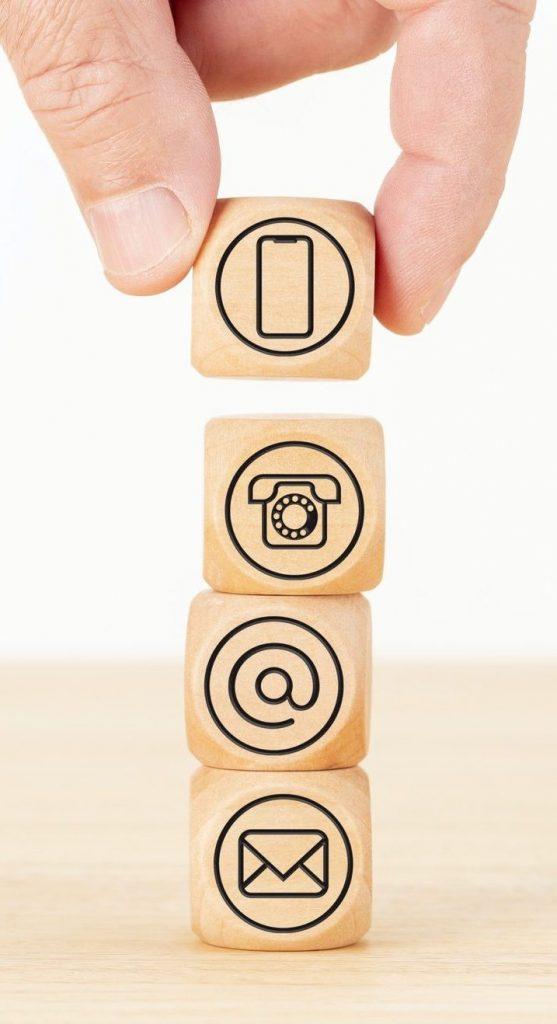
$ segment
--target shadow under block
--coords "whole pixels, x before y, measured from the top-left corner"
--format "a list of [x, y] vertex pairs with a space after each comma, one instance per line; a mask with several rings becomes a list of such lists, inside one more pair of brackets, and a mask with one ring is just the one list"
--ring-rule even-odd
[[203, 764], [218, 768], [265, 771], [334, 769], [354, 766], [362, 760], [368, 750], [371, 677], [371, 619], [369, 602], [360, 595], [333, 597], [281, 597], [232, 595], [204, 592], [193, 600], [189, 616], [185, 676], [185, 696], [188, 743], [193, 754]]
[[200, 767], [193, 777], [191, 787], [191, 878], [193, 931], [204, 941], [213, 945], [244, 949], [295, 950], [326, 949], [353, 944], [369, 929], [371, 916], [371, 834], [369, 786], [367, 776], [359, 767], [325, 772], [239, 772]]
[[227, 377], [290, 377], [352, 379], [362, 376], [369, 367], [374, 299], [375, 236], [373, 216], [358, 203], [308, 198], [243, 198], [218, 200], [210, 228], [194, 266], [192, 340], [192, 363], [203, 375]]
[[356, 593], [374, 588], [381, 580], [384, 554], [384, 452], [382, 428], [371, 418], [341, 417], [264, 417], [219, 418], [208, 422], [205, 437], [205, 536], [204, 574], [207, 582], [216, 591], [251, 594], [288, 594], [299, 595]]

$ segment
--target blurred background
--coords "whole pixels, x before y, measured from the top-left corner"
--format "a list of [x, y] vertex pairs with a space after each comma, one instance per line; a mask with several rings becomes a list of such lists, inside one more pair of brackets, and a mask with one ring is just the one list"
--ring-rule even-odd
[[[1, 131], [0, 198], [0, 658], [181, 658], [188, 601], [203, 585], [201, 574], [203, 426], [210, 416], [261, 411], [359, 414], [378, 416], [385, 429], [388, 468], [387, 555], [384, 582], [373, 596], [376, 657], [544, 658], [557, 655], [557, 443], [556, 216], [557, 144], [549, 97], [557, 95], [557, 63], [554, 58], [557, 10], [547, 3], [539, 8], [531, 36], [524, 117], [504, 196], [493, 225], [460, 278], [445, 310], [420, 338], [398, 338], [375, 325], [371, 371], [360, 382], [250, 382], [202, 379], [189, 366], [191, 295], [189, 280], [159, 298], [130, 298], [117, 293], [105, 282], [91, 241], [61, 171], [22, 100], [6, 59], [0, 60]], [[273, 94], [215, 107], [223, 154], [222, 195], [294, 194], [358, 200], [369, 207], [397, 151], [390, 135], [388, 106], [392, 51], [372, 64], [291, 85]]]

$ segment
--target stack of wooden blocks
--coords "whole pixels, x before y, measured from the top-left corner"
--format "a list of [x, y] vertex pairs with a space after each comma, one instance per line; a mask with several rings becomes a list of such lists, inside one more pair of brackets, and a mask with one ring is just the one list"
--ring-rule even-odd
[[[212, 420], [206, 429], [204, 578], [213, 589], [194, 598], [189, 617], [185, 683], [188, 741], [202, 766], [193, 777], [191, 795], [192, 838], [191, 859], [193, 929], [210, 944], [235, 948], [284, 950], [332, 948], [356, 942], [369, 929], [371, 908], [371, 832], [368, 776], [358, 766], [368, 748], [371, 674], [371, 619], [368, 601], [359, 592], [376, 587], [382, 576], [384, 541], [384, 452], [381, 426], [372, 418], [264, 415]], [[357, 204], [320, 200], [282, 199], [221, 200], [194, 271], [193, 363], [207, 376], [339, 378], [361, 377], [369, 363], [373, 306], [374, 231], [372, 216]]]

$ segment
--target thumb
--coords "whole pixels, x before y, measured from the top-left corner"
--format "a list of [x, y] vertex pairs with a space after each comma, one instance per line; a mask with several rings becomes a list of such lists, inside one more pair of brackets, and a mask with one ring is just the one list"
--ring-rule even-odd
[[13, 64], [28, 103], [60, 159], [96, 243], [107, 278], [120, 290], [134, 294], [156, 293], [173, 285], [188, 272], [205, 234], [215, 202], [219, 173], [218, 143], [209, 99], [195, 70], [176, 40], [172, 15], [166, 0], [0, 0], [0, 37]]

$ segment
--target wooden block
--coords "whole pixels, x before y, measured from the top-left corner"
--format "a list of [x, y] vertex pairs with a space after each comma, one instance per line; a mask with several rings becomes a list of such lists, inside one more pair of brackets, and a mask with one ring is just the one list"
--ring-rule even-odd
[[194, 367], [207, 376], [269, 378], [273, 377], [338, 378], [352, 379], [360, 377], [369, 367], [374, 299], [374, 270], [375, 246], [373, 215], [356, 203], [317, 199], [271, 198], [221, 199], [194, 268], [192, 342], [192, 360]]
[[357, 765], [368, 749], [371, 672], [371, 620], [369, 604], [361, 595], [334, 597], [282, 597], [231, 595], [204, 592], [193, 600], [189, 617], [185, 680], [187, 734], [190, 748], [201, 763], [217, 768], [255, 770], [306, 770], [343, 768]]
[[207, 425], [205, 463], [205, 579], [215, 590], [234, 593], [303, 594], [356, 593], [373, 588], [381, 580], [384, 548], [384, 457], [382, 428], [372, 418], [332, 417], [275, 417], [271, 416], [213, 420]]
[[278, 950], [306, 950], [331, 948], [353, 944], [369, 929], [371, 913], [371, 836], [369, 786], [366, 774], [358, 768], [324, 772], [236, 772], [203, 767], [193, 776], [191, 793], [192, 833], [191, 858], [192, 922], [194, 932], [206, 943], [234, 948]]

